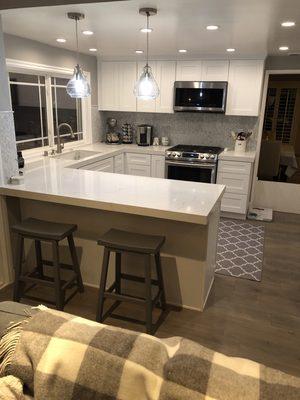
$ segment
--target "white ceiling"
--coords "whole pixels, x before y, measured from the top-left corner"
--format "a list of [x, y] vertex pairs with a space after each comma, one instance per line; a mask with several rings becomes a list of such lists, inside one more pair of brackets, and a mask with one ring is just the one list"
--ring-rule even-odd
[[[237, 50], [231, 57], [240, 58], [252, 58], [283, 53], [278, 51], [278, 46], [289, 45], [291, 53], [300, 53], [300, 11], [299, 0], [152, 0], [128, 0], [128, 1], [34, 8], [2, 11], [3, 27], [5, 32], [52, 45], [73, 50], [75, 49], [74, 30], [74, 23], [66, 18], [66, 12], [77, 11], [85, 13], [86, 19], [80, 23], [80, 30], [91, 29], [96, 33], [88, 38], [80, 34], [80, 51], [91, 54], [87, 49], [94, 47], [98, 48], [100, 56], [104, 59], [122, 59], [139, 58], [143, 59], [144, 55], [136, 56], [135, 49], [145, 49], [145, 35], [138, 30], [145, 25], [145, 17], [138, 14], [138, 8], [146, 6], [158, 7], [158, 15], [151, 18], [150, 23], [154, 30], [150, 36], [150, 50], [152, 58], [189, 59], [200, 57], [229, 57], [226, 48], [233, 47]], [[282, 28], [279, 23], [286, 20], [296, 21], [295, 28]], [[210, 24], [220, 25], [219, 31], [208, 31], [204, 28]], [[66, 44], [57, 44], [55, 40], [59, 36], [67, 39]], [[188, 49], [187, 54], [178, 54], [178, 49]]]

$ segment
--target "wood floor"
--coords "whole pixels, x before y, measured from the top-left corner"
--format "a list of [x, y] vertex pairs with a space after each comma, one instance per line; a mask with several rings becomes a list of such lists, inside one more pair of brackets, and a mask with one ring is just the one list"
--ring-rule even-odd
[[[213, 349], [232, 356], [245, 357], [295, 375], [300, 376], [300, 216], [277, 213], [273, 223], [265, 223], [266, 233], [262, 283], [217, 275], [206, 309], [203, 313], [185, 310], [180, 311], [172, 310], [156, 333], [158, 337], [182, 336], [193, 340]], [[85, 293], [75, 296], [71, 302], [67, 305], [65, 311], [85, 317], [94, 319], [95, 315], [97, 299], [97, 290], [87, 287]], [[131, 316], [143, 318], [143, 311], [131, 306], [123, 306], [123, 312], [130, 312]], [[105, 322], [131, 329], [139, 330], [141, 327], [114, 320], [108, 320]], [[11, 299], [11, 288], [7, 287], [0, 292], [0, 301]]]

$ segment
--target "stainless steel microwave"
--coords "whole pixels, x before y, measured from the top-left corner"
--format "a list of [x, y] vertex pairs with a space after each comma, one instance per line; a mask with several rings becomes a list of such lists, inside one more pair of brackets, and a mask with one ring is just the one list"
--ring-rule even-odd
[[174, 85], [174, 111], [185, 111], [204, 112], [225, 113], [227, 94], [227, 90], [228, 82], [196, 81], [176, 81]]

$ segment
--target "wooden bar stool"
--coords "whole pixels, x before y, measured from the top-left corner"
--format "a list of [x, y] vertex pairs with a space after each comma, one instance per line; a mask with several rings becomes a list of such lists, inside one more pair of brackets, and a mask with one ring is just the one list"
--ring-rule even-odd
[[[115, 229], [111, 229], [98, 240], [98, 245], [104, 246], [104, 253], [100, 284], [98, 306], [96, 318], [97, 322], [103, 322], [108, 316], [115, 318], [135, 323], [145, 324], [147, 333], [153, 334], [156, 330], [161, 319], [154, 325], [152, 322], [152, 312], [154, 307], [159, 304], [163, 311], [166, 310], [166, 303], [164, 286], [161, 265], [160, 250], [165, 241], [165, 237], [133, 233]], [[143, 277], [122, 273], [121, 268], [121, 256], [123, 252], [141, 254], [145, 255], [146, 259], [145, 268]], [[123, 301], [137, 303], [145, 306], [146, 321], [142, 321], [112, 313]], [[144, 283], [145, 287], [145, 297], [143, 298], [122, 294], [121, 289], [121, 279]], [[110, 252], [116, 252], [115, 277], [115, 281], [110, 288], [106, 289], [107, 277], [109, 265]], [[103, 306], [106, 298], [116, 300], [106, 313], [103, 316]], [[151, 278], [151, 256], [154, 256], [157, 276], [156, 280]], [[152, 298], [152, 285], [158, 286], [158, 292], [154, 298]]]
[[[23, 298], [50, 303], [56, 305], [57, 310], [62, 310], [69, 300], [78, 292], [84, 291], [80, 269], [73, 237], [73, 232], [77, 229], [76, 225], [70, 224], [56, 223], [30, 218], [11, 227], [12, 231], [17, 234], [17, 260], [15, 270], [14, 290], [13, 297], [14, 301], [18, 302]], [[23, 273], [22, 268], [22, 262], [25, 238], [33, 239], [35, 243], [36, 258], [37, 264], [35, 269], [28, 273]], [[30, 289], [39, 284], [55, 288], [55, 302], [47, 301], [35, 296], [30, 296], [26, 294]], [[60, 263], [59, 258], [59, 242], [67, 238], [72, 261], [72, 265]], [[51, 242], [52, 246], [53, 261], [43, 260], [42, 256], [41, 241]], [[70, 279], [66, 281], [61, 279], [60, 272], [61, 269], [67, 269], [73, 271]], [[44, 265], [51, 266], [54, 268], [54, 278], [49, 277], [44, 274]], [[67, 289], [71, 289], [75, 288], [66, 300], [65, 296]], [[27, 288], [26, 283], [32, 283]]]

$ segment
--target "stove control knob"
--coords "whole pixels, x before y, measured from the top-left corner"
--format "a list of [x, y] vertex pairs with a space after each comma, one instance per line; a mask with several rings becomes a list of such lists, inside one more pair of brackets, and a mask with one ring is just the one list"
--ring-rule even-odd
[[172, 152], [168, 151], [166, 153], [167, 157], [168, 157], [172, 156]]
[[204, 155], [205, 159], [209, 159], [209, 154], [206, 154]]
[[175, 158], [179, 158], [180, 157], [180, 153], [178, 152], [173, 152], [173, 157]]
[[215, 155], [211, 154], [210, 157], [210, 159], [215, 159]]
[[200, 156], [200, 159], [204, 159], [204, 155], [202, 153]]

